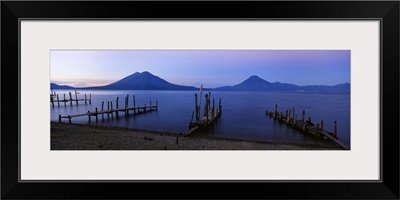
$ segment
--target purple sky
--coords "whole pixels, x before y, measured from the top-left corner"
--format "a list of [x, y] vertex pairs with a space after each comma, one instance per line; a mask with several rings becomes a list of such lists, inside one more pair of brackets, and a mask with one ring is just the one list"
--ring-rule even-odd
[[350, 50], [83, 50], [52, 50], [50, 59], [51, 65], [51, 82], [78, 87], [107, 85], [136, 72], [147, 71], [171, 83], [199, 87], [201, 83], [206, 87], [214, 87], [238, 84], [252, 75], [256, 75], [270, 82], [280, 82], [301, 85], [332, 85], [350, 82]]

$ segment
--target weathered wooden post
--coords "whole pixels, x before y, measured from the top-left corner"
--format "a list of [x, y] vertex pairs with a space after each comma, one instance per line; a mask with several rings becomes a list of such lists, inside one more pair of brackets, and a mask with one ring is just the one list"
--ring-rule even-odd
[[303, 110], [302, 115], [302, 122], [304, 122], [305, 112], [305, 110]]
[[61, 122], [61, 114], [59, 114], [59, 122]]
[[206, 102], [205, 103], [204, 111], [204, 115], [206, 118], [206, 124], [208, 124], [208, 94], [206, 94], [205, 97]]
[[289, 108], [288, 112], [288, 116], [290, 119], [291, 114], [291, 110]]
[[293, 106], [293, 118], [295, 115], [295, 108]]
[[90, 92], [89, 97], [90, 95], [89, 104], [91, 104], [91, 99], [92, 101], [91, 94]]
[[85, 92], [85, 104], [87, 104], [87, 96]]
[[[190, 124], [192, 124], [193, 123], [194, 111], [192, 111], [192, 114]], [[189, 125], [189, 127], [190, 127], [190, 126]]]
[[103, 113], [104, 109], [104, 101], [102, 101], [102, 109], [101, 107], [102, 115], [102, 120], [104, 120], [104, 111]]
[[275, 104], [274, 108], [275, 106], [274, 111], [275, 115], [273, 116], [276, 116], [277, 112], [277, 106], [279, 105]]
[[64, 106], [66, 106], [66, 100], [65, 93], [63, 94], [64, 98]]
[[76, 104], [77, 106], [78, 104], [78, 102], [77, 91], [75, 90]]
[[323, 130], [323, 124], [324, 126], [323, 121], [323, 120], [320, 120], [320, 129]]
[[293, 122], [294, 126], [296, 126], [297, 116], [298, 115], [294, 115], [293, 119], [294, 117], [293, 121], [295, 122]]
[[222, 112], [222, 108], [221, 99], [219, 99], [219, 111], [220, 115]]
[[211, 92], [209, 92], [208, 99], [208, 111], [211, 110], [211, 100], [210, 102], [211, 98]]
[[158, 110], [158, 101], [156, 101], [156, 110]]
[[127, 100], [128, 100], [126, 96], [125, 99], [125, 106], [124, 113], [125, 111], [125, 116], [127, 116]]
[[72, 116], [68, 115], [69, 123], [71, 123], [71, 117]]
[[95, 115], [96, 123], [98, 122], [98, 108], [96, 106], [95, 110], [95, 114], [97, 115]]
[[135, 115], [136, 113], [136, 104], [135, 95], [133, 95], [133, 105], [134, 109], [133, 107], [134, 113]]
[[50, 98], [52, 106], [53, 107], [54, 107], [54, 103], [53, 96], [51, 93]]
[[198, 106], [198, 102], [197, 93], [195, 93], [195, 107], [196, 117], [196, 121], [200, 120], [199, 119]]
[[116, 118], [119, 118], [119, 114], [118, 112], [119, 104], [118, 106], [119, 102], [118, 104], [119, 98], [118, 96], [116, 99]]
[[214, 112], [215, 114], [214, 110], [215, 112], [215, 98], [213, 98], [212, 112], [212, 116], [214, 117]]
[[113, 110], [112, 101], [110, 101], [111, 109], [111, 117], [113, 120]]
[[338, 122], [334, 121], [334, 134], [337, 139], [337, 123]]
[[311, 118], [312, 117], [308, 117], [308, 121], [307, 121], [310, 125], [312, 123]]
[[72, 107], [72, 95], [70, 91], [69, 93], [70, 98], [69, 102], [70, 100], [70, 104]]
[[109, 114], [110, 107], [110, 103], [111, 102], [107, 101], [107, 119], [109, 119], [109, 116], [110, 112]]
[[60, 106], [58, 93], [56, 96], [57, 96], [57, 102], [58, 106]]
[[90, 123], [91, 121], [91, 117], [89, 109], [88, 111], [88, 119]]

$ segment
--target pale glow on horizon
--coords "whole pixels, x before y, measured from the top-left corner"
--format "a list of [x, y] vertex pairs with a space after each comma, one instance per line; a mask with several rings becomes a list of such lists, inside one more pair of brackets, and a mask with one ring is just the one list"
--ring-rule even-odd
[[76, 87], [103, 86], [119, 80], [134, 73], [147, 71], [169, 82], [174, 84], [199, 87], [202, 83], [205, 87], [215, 87], [239, 84], [251, 76], [256, 75], [270, 82], [279, 82], [300, 85], [333, 85], [345, 83], [350, 83], [350, 50], [51, 50], [50, 64], [51, 68], [51, 82]]

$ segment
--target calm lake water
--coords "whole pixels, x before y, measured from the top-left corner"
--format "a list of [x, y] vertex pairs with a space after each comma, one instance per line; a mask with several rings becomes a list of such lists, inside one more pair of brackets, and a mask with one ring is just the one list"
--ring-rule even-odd
[[[278, 103], [278, 111], [285, 113], [285, 110], [295, 108], [295, 112], [300, 120], [302, 110], [306, 110], [306, 118], [310, 117], [315, 124], [323, 119], [325, 129], [333, 132], [333, 121], [337, 120], [337, 132], [339, 140], [350, 147], [350, 94], [303, 93], [252, 92], [211, 91], [211, 99], [215, 98], [217, 109], [218, 99], [222, 98], [222, 115], [218, 121], [206, 134], [217, 137], [233, 138], [298, 143], [320, 143], [321, 141], [279, 124], [264, 114], [266, 110], [273, 111], [274, 105]], [[194, 94], [200, 91], [143, 91], [121, 90], [115, 91], [79, 90], [78, 99], [83, 99], [85, 94], [92, 95], [92, 104], [86, 104], [81, 101], [77, 107], [74, 101], [72, 106], [60, 102], [60, 106], [51, 107], [51, 121], [58, 121], [58, 115], [69, 115], [87, 113], [88, 109], [93, 112], [97, 106], [100, 111], [103, 100], [107, 108], [107, 101], [112, 101], [115, 109], [117, 96], [119, 99], [119, 106], [123, 108], [125, 96], [129, 95], [129, 107], [133, 106], [132, 94], [136, 96], [136, 105], [140, 106], [158, 101], [158, 111], [144, 113], [136, 116], [132, 114], [127, 117], [120, 111], [119, 119], [107, 120], [107, 115], [102, 121], [100, 115], [98, 124], [112, 126], [173, 132], [177, 134], [188, 130], [188, 125], [195, 107], [194, 102]], [[72, 118], [72, 123], [88, 124], [88, 116]], [[71, 90], [54, 90], [59, 96], [62, 100], [64, 93], [68, 99]], [[203, 96], [201, 110], [203, 111], [205, 90]], [[91, 124], [96, 124], [93, 116]], [[69, 119], [61, 119], [66, 123]]]

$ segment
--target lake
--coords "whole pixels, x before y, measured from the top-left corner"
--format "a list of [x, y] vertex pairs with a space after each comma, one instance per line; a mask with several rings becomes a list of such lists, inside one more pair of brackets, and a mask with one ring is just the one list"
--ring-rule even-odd
[[[323, 142], [298, 131], [293, 130], [265, 115], [265, 110], [274, 111], [274, 105], [278, 103], [278, 111], [284, 113], [288, 109], [295, 108], [295, 112], [300, 120], [302, 110], [306, 111], [305, 118], [310, 117], [315, 124], [324, 121], [324, 129], [333, 132], [333, 122], [337, 120], [337, 134], [340, 141], [350, 147], [350, 94], [334, 93], [316, 93], [250, 92], [218, 91], [211, 91], [211, 102], [214, 97], [217, 109], [218, 105], [218, 99], [222, 99], [222, 114], [216, 124], [210, 128], [206, 134], [216, 137], [246, 139], [277, 142], [304, 143], [315, 144]], [[58, 115], [69, 115], [85, 113], [89, 110], [94, 112], [96, 106], [100, 111], [103, 100], [107, 108], [107, 101], [112, 101], [115, 109], [117, 96], [119, 99], [119, 108], [123, 107], [125, 97], [129, 94], [129, 107], [133, 106], [132, 94], [136, 96], [136, 105], [140, 106], [158, 101], [158, 111], [149, 112], [134, 116], [132, 110], [127, 118], [121, 111], [118, 119], [114, 118], [107, 120], [106, 114], [103, 121], [99, 115], [98, 125], [112, 126], [170, 132], [179, 133], [188, 131], [188, 127], [192, 114], [195, 109], [195, 103], [194, 94], [200, 91], [149, 91], [127, 90], [78, 90], [78, 99], [83, 99], [85, 94], [93, 96], [91, 105], [80, 101], [78, 107], [74, 101], [73, 105], [61, 103], [50, 108], [51, 121], [58, 121]], [[71, 91], [74, 99], [74, 92], [70, 90], [54, 90], [62, 100], [65, 93], [68, 99]], [[78, 117], [72, 119], [72, 123], [88, 124], [88, 117]], [[203, 91], [201, 103], [201, 112], [203, 109], [205, 100], [204, 96], [207, 91]], [[96, 124], [93, 116], [91, 124]], [[68, 118], [62, 120], [68, 123]]]

